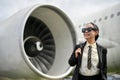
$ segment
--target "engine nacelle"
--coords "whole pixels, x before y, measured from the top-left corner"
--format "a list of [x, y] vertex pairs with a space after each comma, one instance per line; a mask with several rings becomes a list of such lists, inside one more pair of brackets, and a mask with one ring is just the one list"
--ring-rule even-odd
[[70, 56], [74, 46], [76, 43], [76, 34], [73, 25], [68, 17], [64, 13], [64, 12], [57, 8], [53, 6], [49, 5], [34, 5], [36, 6], [29, 7], [18, 12], [5, 21], [1, 23], [0, 32], [0, 76], [4, 77], [17, 78], [37, 78], [42, 76], [43, 77], [51, 79], [56, 79], [64, 77], [70, 73], [72, 69], [68, 64], [68, 60]]

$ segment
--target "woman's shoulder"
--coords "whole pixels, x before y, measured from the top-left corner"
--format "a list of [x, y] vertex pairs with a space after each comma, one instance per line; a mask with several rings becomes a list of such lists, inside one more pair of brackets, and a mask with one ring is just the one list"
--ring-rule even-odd
[[108, 49], [103, 46], [97, 43], [98, 46], [104, 49]]
[[100, 49], [101, 48], [103, 51], [107, 52], [107, 48], [97, 43], [97, 47], [98, 45]]

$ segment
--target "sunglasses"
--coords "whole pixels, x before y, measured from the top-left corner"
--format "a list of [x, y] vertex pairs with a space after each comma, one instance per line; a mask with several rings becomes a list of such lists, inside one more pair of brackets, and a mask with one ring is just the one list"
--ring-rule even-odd
[[89, 32], [93, 31], [92, 30], [96, 31], [96, 28], [89, 27], [87, 28], [82, 28], [82, 33]]

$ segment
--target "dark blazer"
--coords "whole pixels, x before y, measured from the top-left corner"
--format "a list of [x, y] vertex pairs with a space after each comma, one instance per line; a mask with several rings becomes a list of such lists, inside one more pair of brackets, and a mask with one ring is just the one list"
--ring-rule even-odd
[[[75, 46], [74, 50], [68, 62], [70, 66], [75, 66], [76, 64], [76, 67], [74, 71], [72, 80], [78, 80], [79, 70], [81, 66], [81, 63], [84, 46], [86, 45], [86, 41], [85, 43], [81, 43], [81, 44]], [[107, 54], [106, 56], [107, 52], [107, 49], [98, 44], [96, 44], [97, 46], [99, 61], [98, 66], [97, 66], [100, 70], [100, 74], [99, 75], [101, 76], [102, 80], [107, 80]], [[75, 56], [75, 51], [77, 48], [81, 48], [81, 56], [80, 54], [76, 60]]]

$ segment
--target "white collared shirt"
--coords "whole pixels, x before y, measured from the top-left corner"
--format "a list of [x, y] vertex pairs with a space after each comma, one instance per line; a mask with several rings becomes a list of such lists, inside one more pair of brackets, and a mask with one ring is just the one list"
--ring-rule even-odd
[[[97, 48], [96, 43], [90, 44], [87, 42], [84, 48], [82, 58], [81, 66], [80, 71], [79, 71], [81, 75], [88, 76], [93, 76], [98, 74], [99, 73], [99, 69], [97, 67], [99, 61]], [[91, 65], [92, 63], [91, 69], [89, 69], [87, 68], [88, 56], [88, 51], [89, 47], [87, 46], [91, 45], [92, 47], [91, 60]]]

